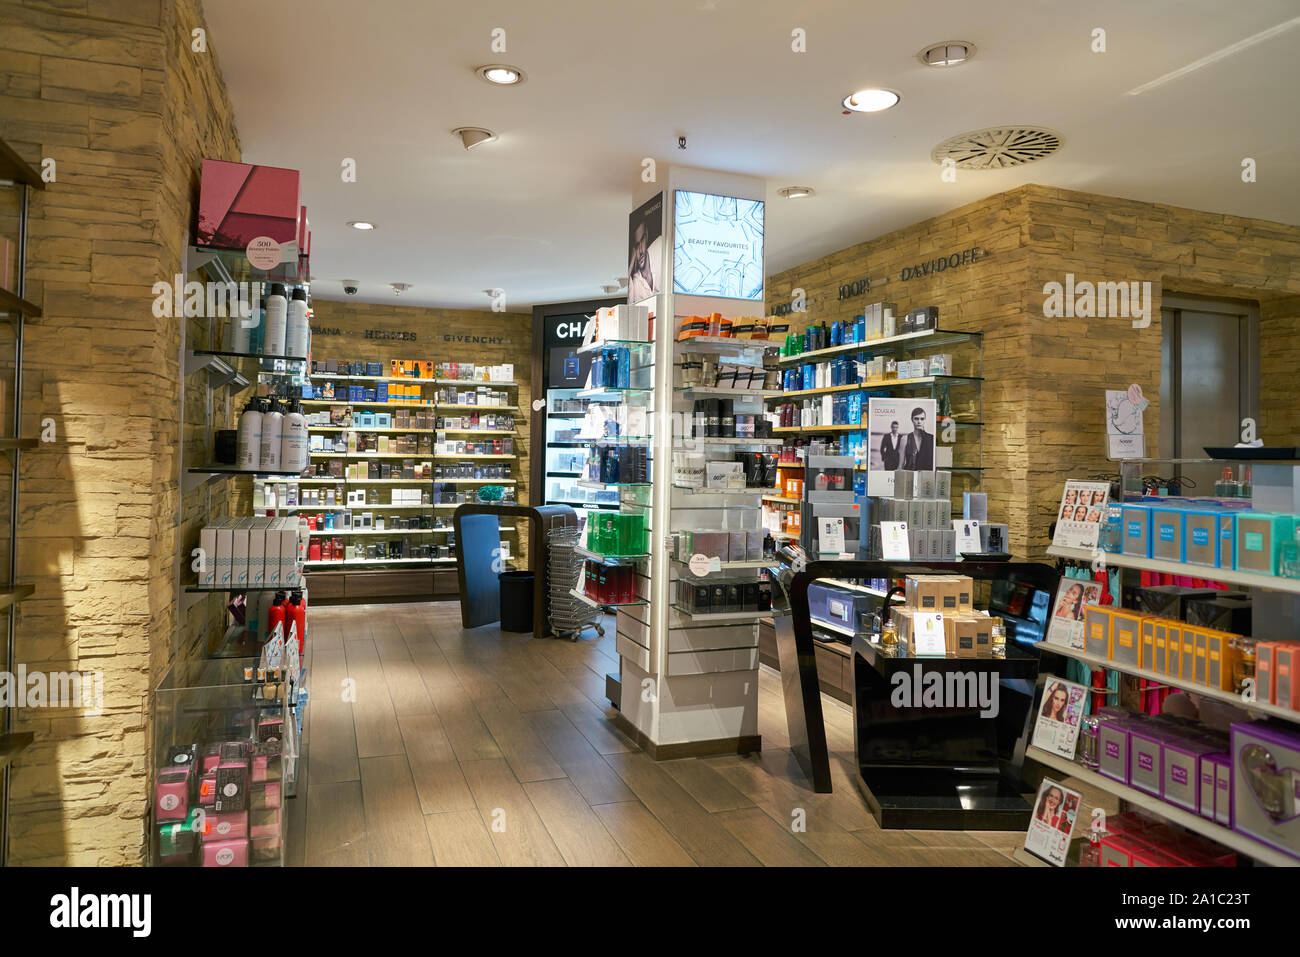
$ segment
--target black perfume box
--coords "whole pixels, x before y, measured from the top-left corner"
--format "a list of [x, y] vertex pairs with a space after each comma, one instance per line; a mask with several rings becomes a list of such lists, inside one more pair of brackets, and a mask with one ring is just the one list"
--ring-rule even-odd
[[1224, 593], [1214, 589], [1202, 589], [1180, 586], [1164, 585], [1141, 588], [1138, 593], [1138, 610], [1145, 613], [1171, 619], [1185, 620], [1189, 601], [1201, 599], [1213, 599]]

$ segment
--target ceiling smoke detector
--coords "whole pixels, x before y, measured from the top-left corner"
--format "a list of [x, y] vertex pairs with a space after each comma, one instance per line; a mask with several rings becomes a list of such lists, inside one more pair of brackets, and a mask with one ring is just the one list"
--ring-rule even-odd
[[932, 150], [931, 157], [936, 164], [943, 165], [944, 160], [951, 159], [957, 168], [969, 170], [994, 170], [1025, 165], [1046, 158], [1060, 149], [1063, 144], [1062, 135], [1048, 129], [1025, 126], [1010, 126], [984, 129], [961, 134], [944, 141]]
[[399, 282], [389, 283], [395, 294], [395, 296], [400, 296], [405, 291], [412, 288], [412, 284]]
[[482, 144], [495, 141], [498, 137], [491, 131], [483, 128], [471, 127], [454, 128], [451, 132], [455, 135], [459, 136], [465, 149], [469, 151]]
[[975, 45], [967, 41], [951, 40], [928, 47], [917, 54], [918, 60], [925, 65], [935, 67], [949, 67], [963, 64], [973, 57], [976, 51]]

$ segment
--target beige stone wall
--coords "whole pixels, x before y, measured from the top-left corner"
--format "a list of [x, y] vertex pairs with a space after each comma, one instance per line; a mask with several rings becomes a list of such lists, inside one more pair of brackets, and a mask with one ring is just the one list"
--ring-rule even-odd
[[33, 165], [48, 155], [58, 163], [58, 180], [33, 200], [28, 296], [43, 307], [46, 316], [28, 329], [24, 381], [25, 432], [33, 434], [44, 417], [54, 420], [57, 441], [23, 457], [18, 574], [37, 587], [35, 598], [21, 606], [16, 659], [32, 668], [101, 671], [105, 678], [103, 715], [48, 711], [21, 711], [17, 727], [37, 732], [37, 743], [19, 758], [12, 777], [11, 864], [134, 864], [145, 859], [150, 687], [169, 663], [178, 623], [174, 605], [179, 325], [151, 316], [152, 283], [172, 276], [190, 225], [196, 156], [238, 156], [238, 144], [214, 53], [191, 54], [189, 30], [204, 23], [198, 1], [122, 0], [111, 2], [0, 2], [0, 134]]
[[[955, 475], [954, 492], [981, 489], [989, 494], [990, 515], [1010, 524], [1012, 542], [1023, 542], [1030, 533], [1020, 503], [1025, 500], [1028, 464], [1026, 426], [1022, 412], [1028, 398], [1023, 360], [1029, 335], [1022, 294], [1029, 272], [1025, 196], [1018, 191], [993, 196], [768, 278], [767, 307], [790, 301], [793, 288], [805, 290], [807, 311], [786, 317], [797, 332], [811, 324], [854, 319], [870, 302], [895, 302], [899, 314], [924, 306], [938, 306], [940, 329], [983, 332], [982, 359], [983, 388], [955, 387], [951, 390], [954, 415], [973, 414], [982, 400], [982, 463], [986, 470], [982, 487]], [[899, 276], [904, 268], [979, 245], [985, 256], [968, 265], [904, 281]], [[953, 347], [956, 372], [979, 375], [980, 344], [968, 343]], [[973, 465], [981, 450], [973, 447], [974, 430], [959, 429], [953, 461]], [[840, 301], [839, 288], [862, 278], [872, 279], [872, 291]]]
[[[1163, 293], [1258, 301], [1261, 313], [1261, 433], [1272, 445], [1295, 440], [1300, 422], [1300, 399], [1294, 390], [1300, 289], [1300, 227], [1040, 186], [1024, 187], [1030, 220], [1032, 269], [1025, 291], [1025, 309], [1033, 329], [1027, 367], [1032, 400], [1028, 418], [1030, 447], [1029, 500], [1032, 554], [1041, 554], [1065, 478], [1110, 471], [1105, 455], [1101, 391], [1139, 382], [1151, 404], [1144, 422], [1149, 454], [1158, 453], [1161, 341], [1160, 305]], [[1127, 318], [1043, 319], [1043, 283], [1063, 280], [1071, 272], [1077, 280], [1151, 281], [1154, 300], [1151, 326], [1138, 329]]]
[[[1163, 292], [1258, 301], [1261, 314], [1261, 433], [1273, 445], [1300, 441], [1300, 401], [1294, 388], [1300, 341], [1300, 229], [1285, 225], [1033, 185], [996, 195], [773, 276], [768, 279], [768, 307], [789, 301], [793, 287], [805, 289], [809, 313], [790, 315], [792, 327], [853, 317], [870, 301], [894, 301], [902, 311], [925, 305], [939, 306], [940, 327], [984, 331], [983, 461], [991, 514], [1010, 524], [1013, 550], [1019, 555], [1042, 556], [1064, 479], [1114, 473], [1104, 454], [1103, 391], [1140, 383], [1151, 402], [1145, 422], [1151, 454], [1157, 453], [1161, 344], [1160, 303]], [[1153, 298], [1151, 326], [1135, 330], [1130, 319], [1044, 319], [1044, 283], [1064, 282], [1066, 273], [1094, 281], [1151, 281]], [[974, 245], [987, 249], [990, 256], [978, 264], [908, 282], [899, 281], [900, 268]], [[890, 281], [862, 296], [839, 302], [838, 287], [864, 277]]]
[[[440, 362], [470, 362], [483, 365], [514, 363], [518, 410], [515, 414], [517, 462], [513, 463], [518, 502], [529, 504], [529, 447], [531, 439], [532, 363], [532, 317], [530, 313], [496, 313], [488, 311], [439, 309], [397, 305], [383, 305], [340, 300], [323, 300], [313, 297], [313, 359], [340, 359], [385, 362], [391, 359], [413, 359]], [[366, 330], [413, 332], [419, 337], [414, 341], [365, 338]], [[514, 538], [520, 555], [527, 555], [527, 524], [518, 524], [519, 531]], [[467, 342], [453, 337], [478, 337], [504, 340], [500, 342]], [[339, 335], [319, 333], [320, 329], [339, 330]]]

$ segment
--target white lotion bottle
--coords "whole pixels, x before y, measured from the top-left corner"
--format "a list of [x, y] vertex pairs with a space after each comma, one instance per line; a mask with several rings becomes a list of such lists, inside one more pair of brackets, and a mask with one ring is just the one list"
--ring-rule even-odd
[[305, 416], [302, 412], [300, 402], [294, 401], [290, 410], [283, 418], [280, 463], [281, 471], [299, 474], [307, 468], [309, 459], [309, 434]]
[[280, 411], [281, 403], [273, 398], [270, 403], [270, 411], [263, 415], [262, 434], [260, 445], [260, 469], [264, 471], [281, 471], [284, 414]]
[[306, 289], [298, 285], [293, 289], [288, 306], [288, 310], [285, 349], [283, 354], [301, 358], [307, 356], [309, 324], [307, 315], [308, 309]]
[[287, 317], [287, 299], [284, 285], [280, 283], [271, 283], [269, 291], [265, 298], [265, 334], [263, 354], [270, 356], [285, 356]]
[[263, 418], [260, 399], [250, 398], [238, 422], [237, 431], [238, 469], [246, 471], [257, 471], [260, 465]]

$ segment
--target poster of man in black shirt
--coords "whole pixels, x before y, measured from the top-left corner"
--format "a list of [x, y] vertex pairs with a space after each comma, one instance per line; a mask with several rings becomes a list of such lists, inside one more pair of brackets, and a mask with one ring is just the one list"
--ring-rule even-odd
[[884, 469], [890, 471], [897, 470], [900, 466], [902, 437], [899, 433], [899, 422], [895, 420], [890, 423], [890, 432], [884, 435], [879, 446], [879, 451]]
[[932, 399], [869, 397], [866, 402], [866, 425], [869, 432], [866, 450], [868, 457], [868, 495], [893, 496], [894, 473], [899, 470], [929, 472], [935, 471], [935, 434], [932, 430], [936, 412], [936, 402]]

